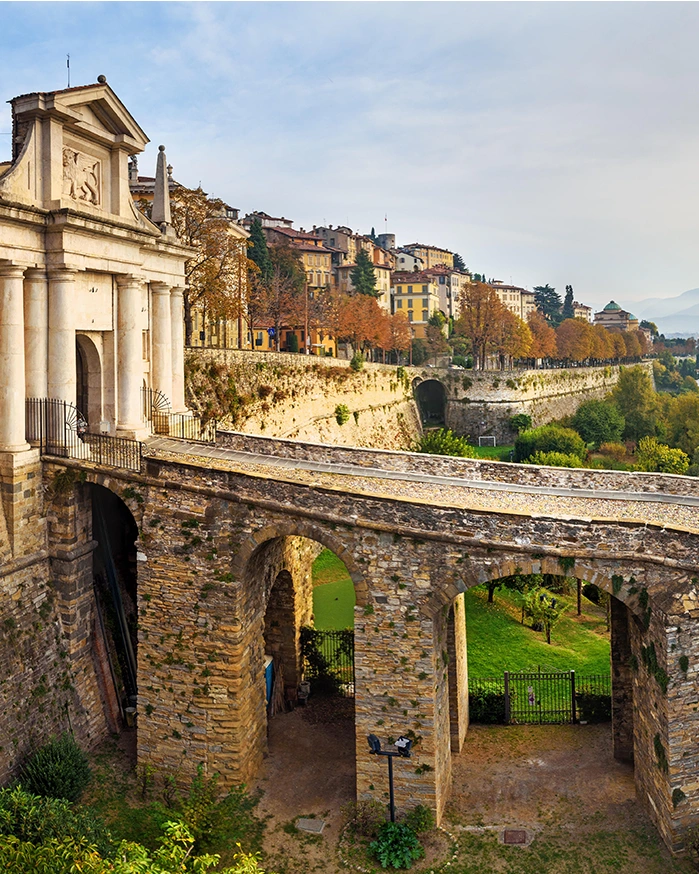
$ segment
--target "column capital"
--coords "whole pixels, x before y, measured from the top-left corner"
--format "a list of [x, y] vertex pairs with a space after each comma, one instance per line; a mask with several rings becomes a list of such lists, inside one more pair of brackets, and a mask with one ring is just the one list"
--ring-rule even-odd
[[145, 281], [142, 276], [134, 274], [117, 274], [116, 277], [117, 286], [120, 288], [135, 287], [140, 287], [144, 285]]
[[170, 288], [171, 294], [172, 295], [176, 295], [182, 297], [186, 288], [183, 286], [174, 286]]
[[27, 268], [10, 262], [0, 262], [0, 276], [8, 278], [22, 278], [24, 275]]
[[170, 293], [171, 287], [168, 283], [161, 281], [150, 281], [149, 285], [152, 293], [157, 294], [169, 295]]
[[57, 267], [53, 268], [48, 268], [47, 273], [50, 281], [73, 281], [79, 271], [75, 268], [67, 267]]
[[40, 280], [42, 279], [45, 280], [48, 278], [48, 272], [46, 267], [28, 267], [25, 272], [25, 278], [29, 279]]

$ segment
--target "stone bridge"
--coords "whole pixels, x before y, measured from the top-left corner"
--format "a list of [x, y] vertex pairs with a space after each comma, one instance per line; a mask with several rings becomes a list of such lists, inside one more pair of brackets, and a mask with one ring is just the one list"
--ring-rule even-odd
[[[638, 793], [669, 846], [680, 848], [684, 829], [699, 820], [699, 683], [699, 483], [687, 477], [544, 468], [307, 444], [236, 434], [220, 434], [216, 447], [156, 437], [147, 441], [141, 473], [102, 469], [86, 460], [44, 459], [44, 476], [49, 495], [49, 541], [57, 589], [71, 592], [65, 618], [89, 615], [92, 592], [92, 499], [101, 486], [119, 497], [137, 524], [138, 690], [138, 761], [187, 776], [202, 761], [228, 785], [253, 778], [266, 751], [266, 714], [263, 666], [265, 646], [274, 645], [283, 656], [287, 682], [296, 685], [299, 667], [299, 627], [310, 619], [310, 565], [321, 543], [345, 562], [355, 586], [356, 752], [358, 797], [384, 796], [385, 766], [369, 753], [365, 735], [374, 732], [385, 738], [409, 732], [414, 739], [414, 758], [396, 763], [398, 804], [426, 803], [441, 817], [450, 792], [452, 752], [460, 750], [469, 724], [464, 593], [469, 587], [518, 572], [567, 573], [594, 583], [611, 594], [614, 754], [634, 762]], [[73, 634], [74, 659], [90, 645], [89, 635]]]

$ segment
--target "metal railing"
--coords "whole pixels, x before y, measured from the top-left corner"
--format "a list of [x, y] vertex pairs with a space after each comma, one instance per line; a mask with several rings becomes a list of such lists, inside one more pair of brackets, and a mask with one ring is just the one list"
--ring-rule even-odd
[[28, 398], [25, 405], [26, 425], [26, 440], [32, 444], [38, 446], [42, 455], [80, 459], [104, 466], [141, 471], [142, 445], [139, 441], [107, 435], [89, 433], [87, 421], [75, 406], [65, 401], [48, 398]]
[[216, 436], [217, 424], [215, 419], [204, 420], [200, 414], [195, 412], [179, 413], [172, 413], [169, 399], [160, 391], [145, 387], [141, 389], [143, 413], [145, 421], [151, 424], [152, 433], [195, 442], [216, 443]]
[[310, 681], [312, 690], [327, 694], [338, 694], [344, 697], [353, 698], [355, 694], [354, 639], [354, 629], [336, 630], [318, 630], [311, 627], [302, 627], [301, 632], [301, 649], [304, 679]]
[[475, 722], [517, 724], [558, 724], [606, 721], [611, 718], [611, 679], [609, 674], [578, 675], [575, 671], [538, 671], [527, 672], [505, 672], [501, 677], [469, 677], [469, 694], [471, 719]]

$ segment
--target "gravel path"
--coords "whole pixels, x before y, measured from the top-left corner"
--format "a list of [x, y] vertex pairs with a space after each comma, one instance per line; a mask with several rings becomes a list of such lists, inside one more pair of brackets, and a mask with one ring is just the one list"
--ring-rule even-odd
[[533, 517], [634, 522], [699, 533], [699, 502], [696, 498], [676, 495], [600, 492], [550, 488], [545, 491], [522, 485], [514, 487], [498, 483], [475, 482], [426, 474], [420, 476], [376, 469], [356, 468], [346, 465], [315, 464], [280, 457], [255, 455], [227, 449], [165, 438], [154, 438], [147, 443], [146, 455], [178, 463], [186, 463], [213, 469], [234, 471], [246, 475], [361, 495], [437, 506], [515, 514]]

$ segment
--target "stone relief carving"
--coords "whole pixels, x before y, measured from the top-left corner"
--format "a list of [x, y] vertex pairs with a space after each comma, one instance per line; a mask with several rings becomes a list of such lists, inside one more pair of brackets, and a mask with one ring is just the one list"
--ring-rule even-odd
[[63, 194], [76, 200], [80, 200], [95, 205], [100, 205], [100, 173], [101, 169], [100, 162], [92, 157], [85, 155], [70, 148], [63, 148]]

